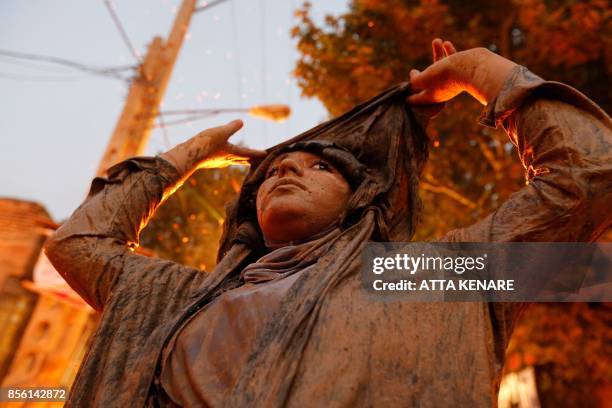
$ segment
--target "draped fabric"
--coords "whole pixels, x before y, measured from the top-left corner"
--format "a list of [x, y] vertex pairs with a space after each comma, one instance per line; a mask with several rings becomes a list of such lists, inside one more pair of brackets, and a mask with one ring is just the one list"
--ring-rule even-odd
[[[221, 406], [266, 406], [490, 406], [495, 404], [495, 393], [517, 309], [500, 304], [380, 301], [364, 291], [359, 276], [361, 250], [368, 240], [408, 241], [414, 232], [419, 214], [418, 178], [427, 156], [427, 142], [418, 113], [405, 105], [410, 85], [401, 83], [344, 114], [270, 150], [269, 157], [251, 167], [237, 200], [229, 207], [218, 257], [219, 263], [210, 274], [166, 260], [145, 257], [130, 250], [138, 241], [138, 233], [167, 194], [176, 189], [183, 176], [162, 158], [132, 158], [110, 169], [108, 178], [95, 178], [88, 198], [49, 240], [46, 254], [68, 283], [96, 309], [103, 311], [98, 328], [72, 388], [67, 406], [159, 406], [161, 395], [158, 378], [162, 356], [179, 329], [207, 307], [250, 286], [263, 288], [292, 283], [275, 301], [273, 311], [238, 365], [228, 361], [225, 367], [240, 367], [235, 385]], [[468, 242], [593, 241], [612, 224], [612, 141], [612, 120], [590, 100], [568, 85], [544, 81], [520, 66], [511, 75], [497, 99], [488, 106], [483, 117], [487, 125], [502, 125], [517, 148], [531, 182], [511, 196], [500, 208], [476, 224], [450, 232], [442, 240]], [[255, 196], [270, 161], [286, 146], [315, 141], [335, 144], [314, 147], [344, 163], [354, 190], [345, 218], [338, 221], [339, 232], [312, 264], [308, 246], [272, 253], [262, 241], [255, 212]], [[260, 282], [276, 273], [287, 274], [284, 278]], [[242, 283], [241, 273], [243, 278], [261, 283]]]
[[337, 226], [317, 238], [314, 238], [307, 242], [295, 245], [290, 245], [278, 248], [267, 254], [254, 263], [250, 264], [243, 269], [240, 276], [242, 281], [246, 283], [260, 283], [283, 278], [302, 270], [318, 261], [318, 259], [326, 253], [337, 237], [341, 234], [341, 230]]

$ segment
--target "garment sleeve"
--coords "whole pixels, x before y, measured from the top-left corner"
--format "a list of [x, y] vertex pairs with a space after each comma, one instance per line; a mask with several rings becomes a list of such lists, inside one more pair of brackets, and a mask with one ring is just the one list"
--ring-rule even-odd
[[520, 159], [525, 169], [526, 186], [514, 194], [494, 212], [484, 219], [469, 227], [451, 231], [439, 241], [462, 242], [588, 242], [596, 239], [612, 222], [612, 126], [610, 117], [594, 103], [578, 91], [562, 83], [545, 81], [519, 65], [513, 71], [497, 98], [486, 108], [481, 117], [481, 124], [492, 127], [503, 126], [513, 144], [517, 147]]
[[[160, 275], [160, 279], [170, 282], [169, 275], [182, 275], [174, 281], [192, 281], [202, 274], [199, 270], [156, 258], [145, 257], [134, 252], [140, 232], [161, 202], [181, 184], [180, 175], [171, 164], [159, 157], [150, 158], [143, 157], [130, 159], [109, 168], [107, 178], [98, 177], [93, 180], [88, 196], [67, 221], [50, 237], [45, 246], [46, 253], [51, 262], [72, 288], [77, 292], [96, 310], [102, 310], [112, 291], [116, 282], [120, 279], [128, 284], [150, 287], [153, 282], [143, 282], [141, 277]], [[129, 276], [121, 276], [132, 273], [136, 278], [131, 281]]]

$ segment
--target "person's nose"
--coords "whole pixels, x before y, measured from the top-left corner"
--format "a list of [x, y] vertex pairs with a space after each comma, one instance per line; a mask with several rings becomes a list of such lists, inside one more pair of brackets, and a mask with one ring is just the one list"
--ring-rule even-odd
[[303, 171], [302, 166], [295, 160], [291, 158], [285, 158], [279, 163], [278, 172], [278, 176], [283, 177], [288, 175], [303, 176]]

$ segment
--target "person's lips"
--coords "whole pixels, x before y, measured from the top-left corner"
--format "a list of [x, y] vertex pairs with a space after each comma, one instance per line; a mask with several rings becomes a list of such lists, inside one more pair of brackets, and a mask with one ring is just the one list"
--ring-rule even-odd
[[281, 178], [274, 183], [270, 190], [270, 192], [274, 191], [277, 187], [289, 185], [297, 186], [299, 188], [303, 190], [307, 190], [307, 188], [305, 184], [299, 180], [295, 178]]

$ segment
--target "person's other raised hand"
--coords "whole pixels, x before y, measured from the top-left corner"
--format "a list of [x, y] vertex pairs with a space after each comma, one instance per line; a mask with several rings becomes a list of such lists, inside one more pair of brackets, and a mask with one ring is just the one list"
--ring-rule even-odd
[[458, 52], [451, 42], [437, 38], [432, 41], [433, 64], [421, 72], [415, 69], [410, 71], [410, 80], [413, 92], [408, 98], [409, 103], [415, 105], [427, 105], [449, 101], [464, 90], [485, 105], [497, 96], [509, 74], [517, 64], [492, 52], [485, 48], [476, 48]]
[[260, 150], [256, 150], [245, 147], [235, 145], [228, 142], [229, 138], [240, 129], [241, 129], [244, 123], [240, 120], [234, 120], [224, 125], [204, 130], [185, 142], [178, 145], [160, 156], [169, 162], [183, 175], [188, 175], [200, 168], [213, 168], [224, 167], [236, 164], [247, 164], [254, 159], [261, 159], [266, 156], [267, 152]]

